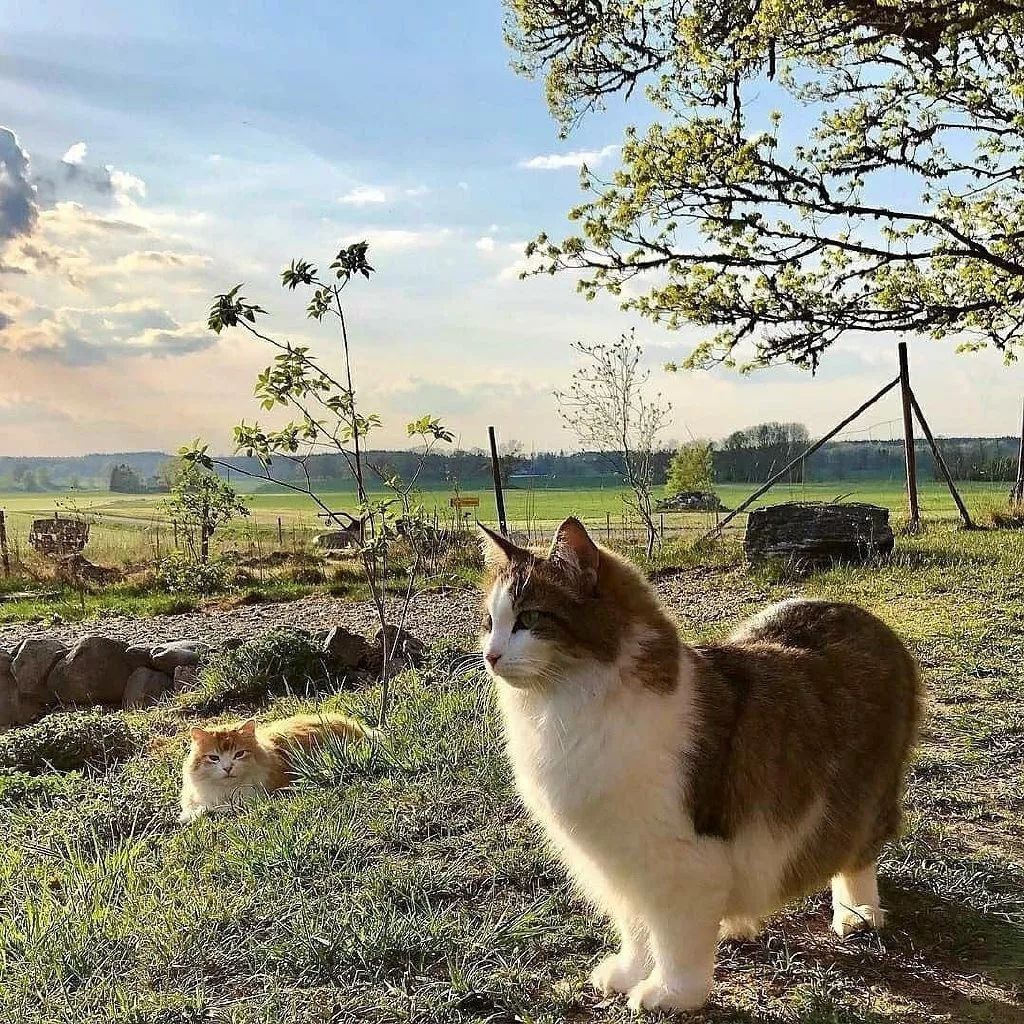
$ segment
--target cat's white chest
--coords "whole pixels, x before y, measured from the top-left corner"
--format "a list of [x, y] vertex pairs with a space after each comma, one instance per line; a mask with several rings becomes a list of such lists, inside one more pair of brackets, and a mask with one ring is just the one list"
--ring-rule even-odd
[[646, 821], [684, 833], [689, 827], [683, 808], [679, 754], [684, 738], [678, 700], [643, 691], [627, 690], [600, 675], [615, 671], [608, 668], [540, 693], [499, 686], [508, 752], [524, 802], [558, 843], [567, 838], [586, 847], [616, 847]]

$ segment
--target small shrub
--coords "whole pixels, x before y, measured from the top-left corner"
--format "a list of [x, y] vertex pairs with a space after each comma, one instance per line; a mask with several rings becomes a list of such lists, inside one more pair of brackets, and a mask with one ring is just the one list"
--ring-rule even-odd
[[259, 701], [272, 694], [301, 693], [314, 689], [328, 678], [327, 669], [319, 647], [308, 633], [298, 630], [280, 629], [214, 656], [201, 674], [199, 690], [184, 696], [183, 706], [196, 710], [218, 710], [231, 704]]
[[157, 568], [157, 579], [160, 587], [171, 593], [207, 595], [223, 591], [227, 586], [229, 575], [227, 567], [219, 561], [205, 562], [194, 560], [184, 553], [176, 553], [161, 560]]
[[140, 748], [140, 736], [121, 715], [97, 711], [77, 712], [51, 714], [33, 725], [10, 731], [0, 736], [0, 768], [9, 768], [31, 773], [38, 773], [48, 770], [67, 771], [102, 768], [126, 759]]

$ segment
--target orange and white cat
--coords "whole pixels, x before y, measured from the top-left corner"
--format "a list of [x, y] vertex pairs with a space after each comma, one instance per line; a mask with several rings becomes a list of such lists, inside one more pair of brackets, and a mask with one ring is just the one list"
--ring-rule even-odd
[[339, 714], [299, 715], [258, 726], [253, 718], [237, 724], [192, 728], [191, 746], [184, 763], [180, 822], [188, 822], [205, 813], [227, 811], [255, 797], [287, 786], [291, 780], [290, 755], [295, 750], [310, 749], [332, 735], [353, 739], [371, 737], [372, 731], [349, 717]]
[[718, 936], [753, 937], [762, 920], [789, 901], [832, 881], [833, 929], [840, 935], [884, 922], [874, 868], [881, 845], [900, 829], [903, 780], [919, 717], [919, 685], [916, 664], [895, 634], [875, 616], [853, 605], [821, 601], [784, 601], [750, 620], [719, 646], [686, 647], [646, 581], [623, 558], [594, 544], [578, 520], [563, 522], [546, 559], [485, 530], [485, 558], [491, 574], [485, 602], [482, 645], [486, 668], [495, 680], [507, 746], [520, 794], [584, 894], [617, 925], [622, 947], [597, 965], [590, 978], [600, 991], [626, 993], [632, 1009], [679, 1010], [701, 1007], [710, 992]]

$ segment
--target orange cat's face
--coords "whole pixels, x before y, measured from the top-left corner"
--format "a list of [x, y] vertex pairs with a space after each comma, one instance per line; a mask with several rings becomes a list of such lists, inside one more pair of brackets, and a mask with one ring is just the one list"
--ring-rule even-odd
[[197, 727], [191, 731], [192, 745], [186, 762], [189, 772], [209, 782], [244, 784], [263, 770], [261, 751], [255, 735], [255, 722], [250, 720], [239, 726], [205, 729]]

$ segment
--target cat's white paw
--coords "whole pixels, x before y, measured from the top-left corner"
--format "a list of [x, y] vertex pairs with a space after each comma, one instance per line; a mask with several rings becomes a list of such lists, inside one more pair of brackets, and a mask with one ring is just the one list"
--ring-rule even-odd
[[704, 1005], [710, 993], [711, 980], [703, 978], [673, 978], [665, 979], [657, 972], [636, 985], [629, 991], [628, 1006], [632, 1011], [639, 1012], [644, 1010], [670, 1012], [697, 1010]]
[[719, 931], [719, 939], [747, 942], [755, 940], [761, 932], [761, 923], [757, 918], [749, 917], [734, 917], [721, 920]]
[[648, 975], [650, 967], [649, 963], [625, 956], [621, 952], [606, 957], [592, 970], [590, 977], [591, 985], [602, 994], [627, 993]]
[[879, 930], [885, 926], [885, 912], [879, 907], [865, 904], [854, 907], [837, 907], [834, 911], [832, 922], [832, 929], [841, 939], [857, 932], [868, 930]]

